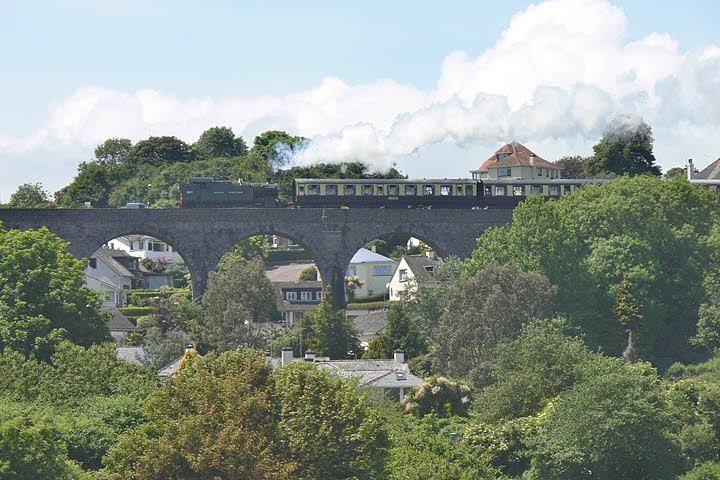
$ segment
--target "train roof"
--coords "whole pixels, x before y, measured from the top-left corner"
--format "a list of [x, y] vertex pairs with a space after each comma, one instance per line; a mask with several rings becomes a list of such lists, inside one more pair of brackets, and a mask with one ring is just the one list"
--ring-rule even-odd
[[422, 183], [431, 184], [462, 184], [477, 183], [477, 180], [467, 178], [465, 179], [341, 179], [302, 179], [298, 178], [293, 181], [299, 184], [355, 184], [359, 185], [394, 184], [418, 184]]
[[482, 183], [493, 185], [570, 185], [591, 184], [595, 184], [613, 182], [614, 179], [595, 178], [591, 179], [558, 179], [538, 178], [536, 179], [502, 179], [482, 180]]

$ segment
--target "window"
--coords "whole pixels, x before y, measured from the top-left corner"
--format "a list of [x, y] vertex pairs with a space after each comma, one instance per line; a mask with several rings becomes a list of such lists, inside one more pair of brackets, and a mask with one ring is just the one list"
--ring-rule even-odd
[[396, 380], [401, 381], [406, 380], [406, 376], [405, 372], [396, 371]]
[[488, 196], [492, 196], [492, 187], [488, 185], [486, 185], [485, 188], [485, 195]]
[[338, 186], [336, 185], [326, 185], [325, 190], [325, 194], [328, 195], [337, 195], [338, 193]]
[[406, 185], [404, 191], [406, 196], [413, 196], [417, 195], [417, 186], [415, 185]]
[[399, 281], [401, 281], [402, 282], [407, 280], [407, 271], [406, 269], [403, 269], [399, 270]]
[[392, 274], [392, 266], [388, 265], [375, 265], [377, 266], [373, 266], [373, 276], [391, 276]]
[[287, 324], [287, 312], [282, 312], [282, 324]]
[[302, 291], [301, 294], [301, 300], [306, 301], [308, 301], [312, 299], [311, 296], [311, 292], [307, 291]]
[[397, 185], [388, 185], [387, 188], [387, 194], [391, 196], [395, 196], [399, 195], [399, 186]]
[[363, 185], [362, 188], [362, 195], [368, 196], [369, 195], [374, 195], [374, 186], [372, 185]]
[[476, 180], [480, 179], [481, 177], [479, 172], [472, 172], [472, 178]]
[[537, 173], [538, 171], [538, 176], [542, 176], [542, 168], [538, 168]]
[[559, 196], [561, 192], [560, 191], [560, 186], [556, 185], [550, 185], [549, 188], [549, 195], [552, 196]]
[[378, 186], [377, 189], [377, 194], [379, 195], [383, 195], [383, 186]]
[[308, 185], [308, 195], [320, 195], [321, 192], [320, 185]]
[[452, 194], [452, 186], [450, 185], [441, 185], [440, 192], [441, 196], [451, 196]]
[[523, 186], [513, 186], [513, 195], [516, 196], [521, 196], [525, 195], [525, 187]]
[[531, 194], [537, 194], [542, 195], [543, 193], [543, 187], [538, 185], [535, 185], [531, 186]]
[[305, 191], [304, 186], [299, 186], [298, 189], [298, 195], [304, 195], [305, 193]]
[[473, 186], [471, 185], [466, 185], [465, 188], [465, 195], [468, 196], [472, 196], [473, 194]]
[[494, 195], [499, 196], [505, 196], [507, 193], [507, 187], [505, 186], [496, 186], [498, 185], [495, 186]]
[[297, 292], [293, 291], [287, 291], [285, 294], [285, 300], [296, 300], [297, 298]]
[[356, 195], [356, 189], [355, 185], [344, 185], [343, 190], [343, 194], [353, 196], [351, 195]]
[[502, 168], [498, 168], [498, 177], [506, 177], [511, 176], [512, 172], [511, 168], [507, 167], [500, 167]]
[[351, 277], [355, 276], [357, 275], [356, 270], [356, 266], [352, 265], [348, 267], [346, 276]]
[[423, 195], [428, 196], [434, 195], [435, 191], [435, 189], [433, 185], [424, 185], [423, 188]]
[[167, 246], [163, 242], [157, 241], [148, 240], [147, 246], [148, 244], [148, 246], [147, 250], [150, 251], [163, 252], [167, 250]]
[[323, 294], [323, 292], [321, 291], [317, 291], [316, 294], [316, 299], [318, 300], [322, 300]]

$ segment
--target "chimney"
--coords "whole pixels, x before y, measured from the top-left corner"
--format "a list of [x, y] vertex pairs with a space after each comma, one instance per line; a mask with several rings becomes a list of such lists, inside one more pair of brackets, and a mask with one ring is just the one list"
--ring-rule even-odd
[[404, 352], [403, 350], [398, 348], [394, 352], [394, 361], [397, 363], [405, 363]]
[[693, 160], [688, 158], [688, 162], [686, 166], [687, 178], [690, 181], [693, 177], [694, 173], [694, 169]]
[[430, 259], [435, 259], [435, 252], [432, 250], [427, 250], [426, 252], [426, 256]]
[[284, 347], [282, 350], [281, 357], [281, 366], [284, 366], [289, 364], [293, 362], [293, 349], [288, 347]]
[[308, 350], [305, 352], [305, 356], [304, 360], [306, 361], [313, 362], [315, 361], [315, 352], [312, 350]]
[[376, 253], [376, 246], [374, 245], [372, 246], [371, 247], [371, 251], [374, 253]]

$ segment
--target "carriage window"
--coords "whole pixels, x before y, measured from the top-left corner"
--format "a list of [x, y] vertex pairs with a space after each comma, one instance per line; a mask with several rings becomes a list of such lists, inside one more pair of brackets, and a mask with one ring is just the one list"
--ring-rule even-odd
[[378, 195], [383, 195], [383, 186], [379, 186], [378, 185], [377, 190]]
[[463, 193], [462, 187], [461, 186], [457, 186], [457, 195], [462, 195]]
[[298, 195], [304, 195], [305, 193], [304, 186], [299, 186], [298, 189]]
[[558, 196], [561, 194], [560, 190], [560, 186], [556, 185], [552, 185], [550, 186], [549, 187], [549, 195], [552, 196]]
[[344, 195], [356, 195], [356, 189], [355, 185], [344, 185], [343, 192]]
[[543, 187], [538, 185], [535, 185], [531, 186], [531, 194], [537, 194], [542, 195], [543, 193]]
[[325, 190], [325, 194], [328, 195], [337, 195], [338, 193], [338, 186], [336, 185], [326, 185]]
[[508, 188], [505, 186], [495, 186], [495, 188], [494, 195], [499, 196], [505, 196], [507, 192], [506, 188]]
[[492, 196], [492, 187], [488, 185], [486, 185], [485, 188], [485, 195], [488, 196]]
[[415, 185], [406, 185], [405, 188], [405, 195], [410, 196], [418, 195], [417, 194], [417, 186]]
[[473, 189], [472, 185], [466, 185], [465, 188], [465, 195], [468, 196], [472, 196], [473, 194]]
[[504, 177], [511, 176], [511, 168], [507, 167], [502, 167], [504, 168], [498, 168], [498, 177]]
[[538, 171], [538, 176], [542, 176], [542, 168], [538, 168], [537, 173]]
[[320, 185], [308, 185], [308, 195], [320, 195]]
[[451, 196], [452, 194], [452, 186], [450, 185], [441, 185], [440, 192], [441, 195], [444, 196]]
[[362, 194], [365, 195], [374, 195], [374, 186], [372, 185], [363, 185], [362, 188]]
[[525, 187], [523, 186], [513, 186], [513, 195], [516, 196], [521, 196], [525, 195]]
[[424, 185], [423, 188], [423, 195], [427, 196], [432, 195], [434, 195], [435, 191], [435, 190], [433, 185]]
[[388, 185], [387, 188], [387, 194], [396, 196], [399, 195], [399, 186], [397, 185]]

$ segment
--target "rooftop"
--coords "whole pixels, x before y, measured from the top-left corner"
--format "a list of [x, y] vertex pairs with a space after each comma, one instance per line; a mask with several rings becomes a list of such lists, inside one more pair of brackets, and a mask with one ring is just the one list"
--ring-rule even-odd
[[558, 166], [543, 159], [523, 145], [515, 141], [505, 145], [495, 152], [495, 154], [483, 163], [478, 171], [484, 171], [491, 167], [533, 166], [531, 156], [535, 156], [536, 166], [544, 168], [552, 168], [559, 169]]
[[350, 264], [364, 263], [375, 262], [394, 262], [395, 260], [384, 256], [377, 253], [364, 248], [360, 248], [351, 259]]

